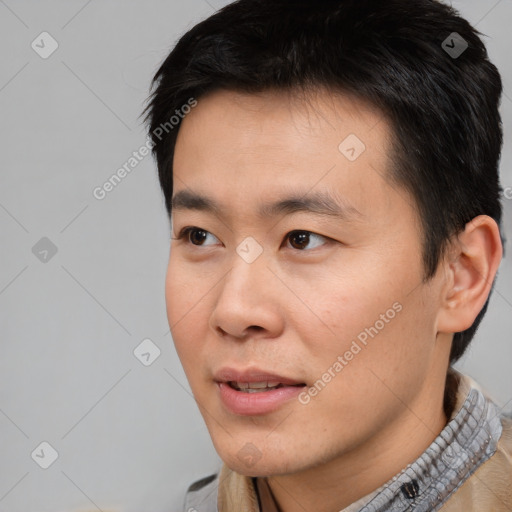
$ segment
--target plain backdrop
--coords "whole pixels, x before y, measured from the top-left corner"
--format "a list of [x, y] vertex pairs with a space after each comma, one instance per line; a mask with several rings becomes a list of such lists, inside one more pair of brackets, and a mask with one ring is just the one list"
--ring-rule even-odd
[[[92, 194], [147, 141], [140, 117], [152, 75], [180, 35], [227, 2], [215, 0], [150, 0], [146, 1], [96, 0], [0, 0], [0, 134], [0, 219], [1, 241], [0, 292], [1, 351], [0, 360], [0, 512], [45, 512], [91, 510], [138, 512], [175, 512], [181, 510], [184, 491], [191, 482], [216, 470], [220, 463], [191, 394], [172, 344], [165, 311], [164, 280], [169, 248], [169, 227], [152, 157], [146, 157], [102, 200]], [[512, 264], [505, 257], [488, 313], [470, 350], [457, 367], [472, 376], [507, 410], [511, 410], [512, 384], [510, 332], [512, 328]], [[512, 0], [460, 0], [453, 3], [485, 36], [490, 56], [502, 73], [505, 87], [502, 109], [506, 141], [501, 164], [503, 187], [512, 187], [512, 30]], [[512, 200], [504, 200], [506, 236], [512, 233]]]

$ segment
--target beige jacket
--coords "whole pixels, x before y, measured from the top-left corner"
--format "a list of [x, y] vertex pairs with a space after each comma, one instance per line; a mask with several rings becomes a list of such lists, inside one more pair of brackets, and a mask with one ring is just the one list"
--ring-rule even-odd
[[[512, 512], [512, 419], [502, 416], [498, 408], [472, 379], [451, 369], [448, 381], [452, 381], [454, 407], [447, 426], [418, 460], [408, 466], [382, 487], [359, 500], [340, 512], [428, 511], [457, 512]], [[190, 486], [184, 512], [279, 512], [265, 481], [239, 475], [224, 465], [219, 473]], [[432, 449], [438, 450], [432, 458]]]

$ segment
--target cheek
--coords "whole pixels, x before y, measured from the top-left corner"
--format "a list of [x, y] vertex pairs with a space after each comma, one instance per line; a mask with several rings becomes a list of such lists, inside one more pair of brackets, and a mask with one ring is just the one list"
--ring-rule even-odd
[[335, 380], [344, 382], [340, 392], [346, 392], [346, 385], [350, 387], [350, 382], [361, 381], [365, 393], [371, 392], [364, 383], [376, 381], [370, 370], [385, 378], [393, 378], [404, 374], [404, 368], [417, 368], [420, 374], [431, 356], [433, 333], [433, 313], [425, 308], [427, 289], [421, 285], [411, 294], [411, 283], [418, 275], [407, 275], [395, 266], [366, 265], [367, 271], [352, 272], [342, 275], [334, 270], [328, 275], [314, 281], [314, 287], [310, 280], [295, 281], [296, 296], [303, 298], [307, 308], [297, 300], [292, 322], [309, 355], [310, 377], [319, 378], [329, 370], [337, 375], [344, 373], [346, 378]]
[[168, 265], [165, 284], [165, 294], [167, 314], [171, 331], [173, 331], [173, 327], [177, 324], [179, 318], [183, 315], [184, 309], [184, 302], [179, 298], [183, 298], [184, 293], [184, 280], [179, 278], [181, 273], [177, 272], [176, 266], [171, 258]]
[[336, 348], [328, 347], [329, 358], [322, 359], [324, 373], [338, 361], [341, 366], [336, 378], [323, 397], [326, 402], [340, 405], [349, 420], [357, 423], [358, 416], [368, 418], [379, 410], [382, 415], [387, 408], [390, 412], [403, 401], [407, 402], [412, 399], [421, 387], [426, 378], [433, 359], [435, 346], [434, 312], [424, 310], [424, 292], [418, 289], [414, 294], [396, 293], [397, 301], [391, 303], [389, 299], [366, 302], [360, 296], [361, 302], [347, 313], [347, 335], [340, 335], [340, 343]]
[[325, 358], [340, 354], [349, 348], [352, 341], [359, 338], [362, 342], [375, 332], [375, 323], [379, 333], [388, 329], [388, 325], [393, 322], [399, 315], [396, 310], [400, 305], [393, 306], [397, 299], [400, 299], [400, 292], [391, 290], [389, 284], [385, 284], [381, 276], [373, 275], [369, 272], [342, 273], [335, 268], [326, 268], [322, 275], [311, 278], [304, 276], [300, 279], [290, 277], [289, 282], [293, 284], [294, 295], [289, 297], [289, 314], [293, 316], [292, 323], [299, 336], [316, 348], [315, 352]]
[[194, 350], [204, 336], [201, 331], [204, 327], [207, 314], [205, 310], [206, 304], [204, 287], [201, 280], [194, 279], [189, 270], [171, 257], [167, 271], [165, 286], [165, 292], [167, 315], [172, 337], [180, 358], [185, 358], [187, 353]]
[[183, 322], [188, 317], [201, 307], [201, 300], [211, 286], [207, 277], [201, 275], [193, 265], [187, 265], [177, 256], [173, 257], [171, 254], [167, 270], [165, 285], [165, 294], [168, 318], [171, 326]]

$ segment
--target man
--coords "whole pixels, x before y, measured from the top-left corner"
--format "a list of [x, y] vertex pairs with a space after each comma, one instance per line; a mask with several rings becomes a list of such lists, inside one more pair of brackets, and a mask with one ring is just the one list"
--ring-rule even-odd
[[219, 473], [190, 486], [185, 511], [264, 512], [387, 510], [512, 511], [512, 424], [472, 380], [450, 368], [469, 344], [484, 313], [502, 255], [500, 190], [498, 168], [502, 137], [498, 106], [502, 88], [500, 78], [475, 30], [446, 5], [433, 0], [299, 0], [239, 0], [186, 32], [159, 69], [147, 114], [160, 180], [172, 226], [172, 240], [166, 286], [168, 317], [176, 348], [215, 446], [224, 463]]

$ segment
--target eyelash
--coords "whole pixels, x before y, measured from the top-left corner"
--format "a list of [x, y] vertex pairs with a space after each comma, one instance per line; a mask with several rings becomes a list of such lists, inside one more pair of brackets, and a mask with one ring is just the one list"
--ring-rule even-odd
[[[189, 236], [190, 233], [194, 231], [202, 231], [209, 234], [213, 234], [208, 231], [204, 229], [194, 226], [189, 226], [182, 229], [177, 236], [172, 238], [172, 240], [181, 240]], [[313, 235], [322, 238], [327, 241], [329, 241], [328, 237], [306, 230], [292, 230], [286, 234], [285, 239], [289, 239], [290, 235], [295, 234], [301, 234], [306, 233], [304, 234]], [[188, 239], [187, 243], [196, 247], [203, 247], [200, 245], [192, 244]], [[295, 249], [303, 253], [306, 249]]]

